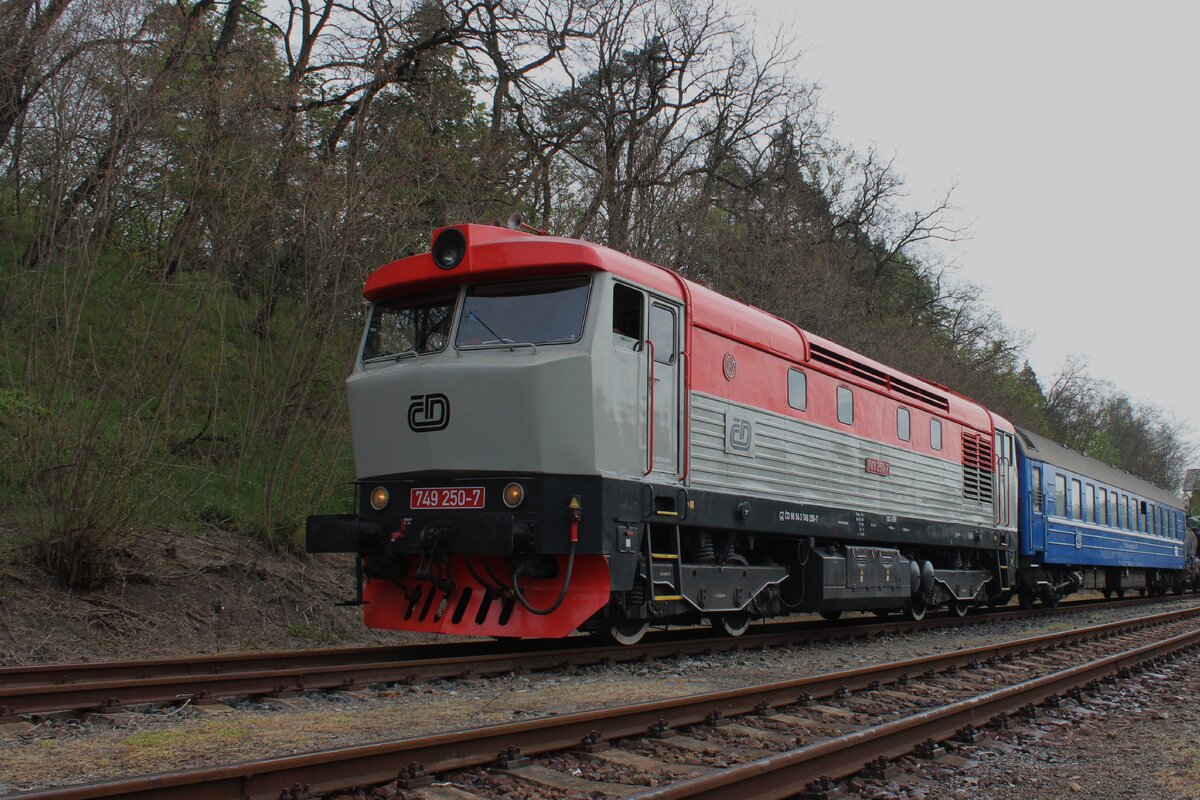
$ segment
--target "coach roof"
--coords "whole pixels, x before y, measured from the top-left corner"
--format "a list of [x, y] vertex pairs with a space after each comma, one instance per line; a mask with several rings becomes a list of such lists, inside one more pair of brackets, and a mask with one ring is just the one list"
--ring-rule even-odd
[[1054, 441], [1022, 428], [1018, 428], [1022, 446], [1029, 458], [1053, 465], [1084, 477], [1093, 479], [1098, 483], [1105, 484], [1181, 511], [1183, 510], [1181, 498], [1151, 483], [1098, 460], [1082, 454]]

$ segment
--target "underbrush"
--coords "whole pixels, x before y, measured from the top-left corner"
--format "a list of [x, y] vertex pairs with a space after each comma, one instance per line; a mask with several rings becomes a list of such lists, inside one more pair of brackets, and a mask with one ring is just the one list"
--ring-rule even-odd
[[353, 477], [341, 386], [356, 333], [336, 312], [278, 305], [273, 326], [262, 336], [250, 331], [256, 308], [216, 275], [186, 274], [174, 283], [156, 283], [118, 254], [63, 253], [28, 271], [0, 251], [0, 328], [3, 333], [0, 370], [0, 525], [8, 521], [7, 551], [28, 555], [71, 588], [90, 589], [138, 570], [139, 539], [155, 526], [235, 531], [259, 539], [280, 552], [301, 552], [303, 519], [318, 509], [343, 510], [347, 493], [338, 489]]

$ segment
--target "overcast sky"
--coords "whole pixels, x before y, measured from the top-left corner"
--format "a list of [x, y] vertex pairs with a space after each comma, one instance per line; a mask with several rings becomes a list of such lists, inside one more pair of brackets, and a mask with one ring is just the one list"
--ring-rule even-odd
[[862, 151], [873, 144], [883, 155], [894, 156], [912, 194], [914, 208], [931, 206], [951, 184], [959, 221], [970, 225], [970, 238], [951, 249], [961, 277], [984, 286], [986, 302], [1000, 312], [1008, 325], [1032, 335], [1029, 357], [1045, 386], [1069, 353], [1087, 357], [1093, 376], [1111, 381], [1137, 401], [1154, 403], [1189, 423], [1200, 444], [1200, 267], [1197, 263], [1197, 213], [1200, 209], [1200, 49], [1193, 40], [1200, 29], [1200, 4], [1011, 3], [745, 0], [761, 36], [787, 27], [802, 47], [798, 76], [821, 84], [822, 109], [833, 116], [833, 137]]

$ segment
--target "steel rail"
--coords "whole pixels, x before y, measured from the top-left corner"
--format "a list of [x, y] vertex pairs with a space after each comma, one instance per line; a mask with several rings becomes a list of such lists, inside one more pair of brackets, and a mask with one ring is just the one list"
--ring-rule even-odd
[[940, 741], [949, 739], [969, 726], [978, 728], [999, 717], [1103, 679], [1147, 661], [1187, 648], [1200, 647], [1200, 629], [1130, 650], [904, 718], [674, 784], [631, 795], [628, 800], [782, 800], [796, 796], [809, 784], [821, 778], [841, 779], [861, 771], [870, 760], [882, 756], [890, 760], [912, 752], [917, 745], [929, 739]]
[[9, 717], [72, 709], [115, 709], [121, 706], [155, 703], [214, 702], [218, 698], [276, 696], [311, 691], [342, 691], [373, 684], [422, 681], [601, 663], [616, 663], [692, 655], [709, 655], [718, 650], [748, 650], [933, 628], [1050, 614], [1058, 610], [1047, 608], [996, 613], [971, 619], [950, 615], [943, 618], [895, 622], [865, 620], [831, 628], [827, 622], [773, 626], [781, 629], [747, 634], [742, 637], [661, 637], [628, 649], [596, 644], [582, 637], [568, 641], [577, 643], [553, 648], [545, 642], [529, 643], [528, 649], [488, 648], [472, 642], [446, 656], [436, 645], [415, 645], [419, 657], [395, 659], [397, 648], [335, 649], [289, 654], [248, 654], [245, 667], [237, 655], [209, 657], [208, 672], [154, 675], [154, 671], [180, 662], [199, 670], [198, 663], [169, 660], [127, 664], [145, 671], [137, 675], [113, 674], [114, 663], [83, 670], [84, 680], [65, 680], [75, 666], [26, 670], [25, 675], [41, 675], [43, 683], [12, 680], [20, 668], [0, 669], [0, 716]]
[[[405, 768], [415, 762], [431, 773], [489, 764], [506, 748], [518, 747], [523, 754], [531, 755], [574, 747], [588, 737], [590, 741], [616, 739], [785, 706], [846, 690], [862, 690], [909, 675], [971, 665], [985, 658], [1053, 648], [1070, 642], [1114, 635], [1150, 626], [1200, 617], [1198, 607], [935, 655], [755, 686], [608, 709], [594, 710], [412, 739], [378, 743], [212, 768], [207, 768], [13, 794], [4, 800], [97, 800], [116, 796], [145, 800], [244, 798], [248, 800], [274, 800], [298, 785], [313, 794], [330, 793], [350, 788], [385, 783], [405, 776]], [[860, 769], [867, 759], [855, 756], [854, 762]], [[1200, 630], [1186, 637], [1200, 638]]]
[[[0, 667], [0, 686], [78, 682], [82, 677], [98, 680], [210, 674], [227, 671], [273, 670], [355, 663], [370, 663], [442, 657], [468, 657], [478, 654], [495, 654], [499, 651], [562, 650], [574, 647], [594, 647], [589, 637], [571, 637], [562, 640], [448, 641], [420, 644], [305, 649], [290, 651], [262, 651], [127, 661], [108, 661], [6, 666]], [[854, 636], [858, 628], [915, 630], [945, 624], [967, 624], [987, 618], [1000, 620], [1098, 608], [1113, 608], [1157, 602], [1170, 602], [1173, 598], [1132, 598], [1121, 601], [1094, 599], [1073, 601], [1054, 608], [1023, 610], [1002, 606], [992, 609], [981, 607], [967, 616], [964, 623], [948, 612], [929, 615], [922, 623], [896, 617], [882, 622], [865, 617], [847, 620], [835, 627], [824, 621], [791, 621], [760, 624], [739, 640], [711, 636], [706, 629], [684, 628], [651, 632], [647, 641], [653, 643], [694, 639], [698, 630], [704, 630], [705, 637], [738, 643], [780, 632], [812, 628], [834, 633], [845, 631]]]
[[[219, 656], [191, 661], [173, 660], [56, 666], [45, 670], [42, 682], [27, 683], [17, 679], [21, 668], [0, 669], [0, 714], [11, 716], [67, 710], [106, 709], [142, 704], [190, 701], [208, 702], [218, 698], [277, 695], [323, 690], [347, 690], [380, 683], [404, 683], [521, 671], [710, 654], [718, 651], [757, 649], [994, 621], [1044, 616], [1061, 612], [1057, 609], [1014, 610], [961, 618], [952, 615], [920, 621], [875, 621], [867, 619], [832, 628], [828, 623], [790, 623], [736, 638], [664, 636], [632, 647], [597, 646], [583, 637], [567, 640], [567, 646], [549, 647], [542, 641], [521, 649], [482, 647], [477, 643], [463, 643], [466, 647], [443, 645], [451, 654], [425, 644], [406, 648], [341, 648], [311, 652], [246, 654], [244, 662], [240, 656]], [[173, 664], [195, 670], [175, 675], [165, 670]], [[75, 667], [81, 668], [84, 680], [70, 680]], [[1106, 607], [1111, 604], [1084, 601], [1087, 608]], [[418, 658], [393, 658], [398, 653], [418, 653]], [[134, 674], [113, 669], [122, 666], [140, 670]], [[26, 678], [44, 673], [27, 669]]]

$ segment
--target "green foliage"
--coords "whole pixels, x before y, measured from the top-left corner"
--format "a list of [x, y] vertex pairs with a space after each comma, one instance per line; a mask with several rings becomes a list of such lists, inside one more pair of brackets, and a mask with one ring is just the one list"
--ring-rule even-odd
[[584, 236], [659, 263], [887, 363], [953, 387], [1034, 430], [1069, 435], [1068, 442], [1160, 479], [1177, 466], [1172, 450], [1141, 445], [1177, 441], [1169, 423], [1143, 410], [1109, 403], [1102, 431], [1072, 392], [1045, 392], [1021, 355], [1023, 342], [944, 267], [933, 243], [955, 237], [948, 200], [924, 212], [907, 209], [902, 178], [875, 153], [855, 154], [828, 138], [813, 87], [794, 80], [786, 52], [762, 57], [722, 9], [674, 2], [501, 4], [425, 0], [383, 6], [332, 4], [324, 27], [285, 4], [155, 4], [112, 11], [95, 0], [80, 0], [48, 33], [19, 18], [0, 55], [36, 89], [20, 112], [0, 107], [0, 335], [0, 517], [47, 567], [73, 587], [92, 587], [138, 566], [139, 540], [152, 525], [221, 527], [297, 552], [305, 514], [350, 509], [351, 460], [342, 384], [362, 322], [361, 282], [370, 268], [424, 247], [429, 229], [458, 220], [487, 220], [520, 209], [556, 233]]

